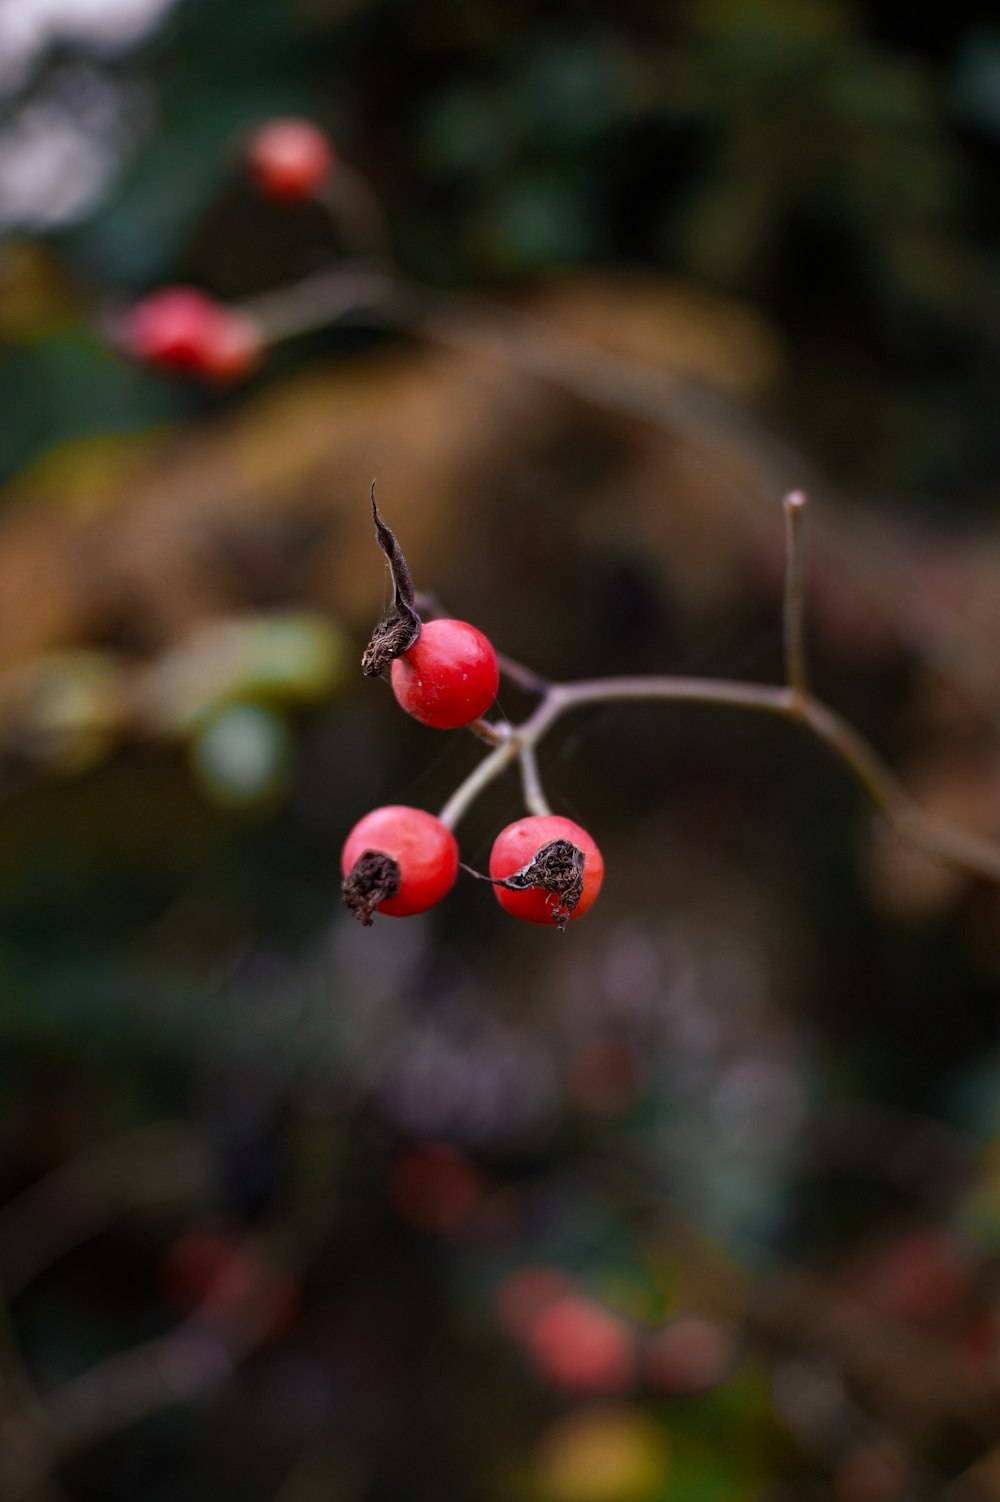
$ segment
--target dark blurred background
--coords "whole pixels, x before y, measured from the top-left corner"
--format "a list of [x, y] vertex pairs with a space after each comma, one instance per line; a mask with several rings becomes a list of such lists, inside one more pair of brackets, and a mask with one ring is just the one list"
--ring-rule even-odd
[[[0, 1382], [0, 1497], [45, 1502], [788, 1502], [1000, 1499], [1000, 902], [996, 893], [890, 839], [824, 750], [787, 725], [716, 709], [612, 704], [568, 716], [540, 749], [550, 802], [594, 833], [608, 865], [601, 901], [564, 936], [517, 925], [471, 880], [428, 916], [361, 929], [339, 906], [339, 849], [348, 828], [376, 803], [440, 807], [483, 752], [471, 737], [419, 727], [356, 664], [387, 593], [366, 502], [372, 476], [421, 586], [535, 668], [559, 678], [659, 670], [775, 681], [781, 674], [782, 491], [809, 488], [809, 634], [817, 689], [865, 731], [933, 814], [1000, 839], [1000, 537], [995, 508], [1000, 277], [1000, 24], [994, 4], [911, 7], [846, 0], [642, 0], [564, 5], [503, 0], [0, 0]], [[273, 313], [303, 279], [342, 303], [342, 317], [317, 306], [244, 383], [215, 387], [145, 369], [115, 348], [122, 308], [177, 281]], [[246, 181], [245, 142], [261, 121], [289, 113], [316, 119], [337, 143], [334, 208], [262, 201]], [[496, 829], [523, 811], [515, 779], [494, 785], [461, 826], [463, 858], [483, 869]], [[360, 266], [393, 267], [408, 296], [375, 309], [350, 296]], [[500, 709], [517, 718], [530, 701], [505, 685]]]

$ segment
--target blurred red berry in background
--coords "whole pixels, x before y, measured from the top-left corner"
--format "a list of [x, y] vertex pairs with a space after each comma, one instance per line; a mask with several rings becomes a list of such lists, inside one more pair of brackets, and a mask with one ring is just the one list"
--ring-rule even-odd
[[261, 333], [251, 316], [225, 306], [193, 287], [171, 286], [160, 289], [135, 304], [124, 318], [121, 334], [122, 347], [137, 359], [162, 369], [183, 372], [222, 382], [237, 380], [248, 373], [259, 360], [262, 349]]
[[647, 1379], [651, 1384], [674, 1394], [692, 1394], [705, 1391], [723, 1381], [730, 1373], [734, 1360], [736, 1343], [733, 1331], [719, 1320], [689, 1314], [673, 1320], [651, 1338], [646, 1348], [644, 1366]]
[[181, 1314], [195, 1314], [210, 1321], [248, 1323], [261, 1332], [262, 1339], [276, 1340], [286, 1333], [298, 1315], [298, 1292], [292, 1279], [249, 1247], [238, 1232], [226, 1230], [202, 1230], [186, 1234], [173, 1243], [162, 1260], [159, 1280], [164, 1299]]
[[308, 120], [296, 117], [275, 118], [261, 127], [252, 137], [247, 147], [247, 160], [253, 184], [262, 195], [276, 200], [293, 200], [311, 196], [330, 176], [336, 161], [334, 147], [325, 132]]
[[960, 1336], [959, 1348], [964, 1365], [975, 1377], [985, 1381], [996, 1381], [1000, 1376], [1000, 1310], [990, 1307], [978, 1310]]
[[947, 1321], [959, 1312], [971, 1288], [972, 1274], [969, 1253], [959, 1240], [944, 1229], [932, 1227], [910, 1232], [861, 1254], [849, 1267], [845, 1280], [851, 1293], [860, 1300], [887, 1317], [918, 1324], [936, 1324]]
[[894, 1502], [911, 1493], [912, 1465], [906, 1454], [893, 1441], [875, 1440], [856, 1449], [838, 1466], [833, 1478], [833, 1491], [836, 1502]]
[[484, 1186], [479, 1171], [466, 1155], [451, 1146], [440, 1144], [421, 1144], [405, 1152], [392, 1168], [389, 1184], [390, 1198], [399, 1215], [412, 1226], [425, 1231], [451, 1231], [468, 1219], [483, 1198]]
[[620, 1393], [631, 1386], [635, 1378], [636, 1356], [633, 1333], [623, 1320], [585, 1297], [569, 1293], [550, 1304], [539, 1313], [527, 1332], [526, 1343], [539, 1371], [555, 1384], [567, 1390], [581, 1393], [604, 1394]]

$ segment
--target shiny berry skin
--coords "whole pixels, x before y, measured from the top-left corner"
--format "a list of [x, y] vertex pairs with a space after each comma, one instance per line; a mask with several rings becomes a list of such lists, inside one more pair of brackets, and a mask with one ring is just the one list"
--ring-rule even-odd
[[121, 337], [124, 348], [136, 358], [159, 368], [192, 374], [224, 383], [242, 377], [259, 361], [262, 337], [252, 319], [247, 315], [220, 304], [197, 289], [184, 286], [171, 286], [162, 288], [134, 305], [124, 320]]
[[391, 678], [393, 691], [402, 708], [426, 725], [439, 729], [450, 729], [467, 725], [481, 716], [495, 699], [499, 677], [496, 653], [488, 639], [474, 627], [464, 622], [450, 619], [437, 619], [424, 623], [414, 646], [391, 663]]
[[272, 199], [288, 201], [310, 197], [331, 174], [336, 160], [334, 149], [327, 135], [309, 120], [295, 117], [273, 119], [260, 128], [249, 142], [247, 153], [248, 166], [254, 185], [261, 194]]
[[366, 852], [380, 853], [389, 857], [398, 867], [399, 886], [395, 894], [379, 903], [376, 911], [389, 916], [410, 916], [424, 911], [443, 899], [454, 883], [458, 873], [458, 846], [453, 834], [439, 819], [424, 810], [402, 805], [388, 805], [374, 810], [363, 817], [350, 832], [343, 847], [341, 861], [343, 874], [346, 878]]
[[[572, 820], [558, 815], [537, 815], [525, 817], [506, 826], [496, 838], [490, 857], [489, 872], [492, 878], [509, 877], [529, 864], [541, 848], [553, 841], [564, 840], [577, 847], [584, 854], [583, 889], [578, 903], [569, 916], [570, 923], [580, 917], [594, 901], [600, 889], [604, 872], [604, 864], [600, 851], [589, 834]], [[557, 898], [543, 887], [532, 887], [525, 890], [511, 890], [501, 886], [493, 886], [497, 899], [507, 912], [524, 921], [552, 926]]]

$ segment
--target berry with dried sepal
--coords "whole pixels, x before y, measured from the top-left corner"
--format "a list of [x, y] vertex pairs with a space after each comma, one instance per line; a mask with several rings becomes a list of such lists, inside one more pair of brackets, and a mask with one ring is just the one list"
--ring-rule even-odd
[[497, 835], [490, 857], [490, 876], [499, 904], [515, 917], [538, 924], [555, 924], [562, 929], [585, 912], [597, 896], [603, 879], [604, 865], [600, 851], [589, 834], [573, 821], [559, 815], [533, 815], [511, 823]]
[[366, 926], [371, 926], [374, 911], [390, 916], [410, 916], [424, 911], [443, 899], [453, 885], [458, 872], [458, 848], [453, 833], [439, 819], [424, 810], [402, 805], [389, 805], [371, 811], [356, 824], [347, 837], [342, 851], [343, 897], [348, 909]]
[[482, 632], [466, 622], [450, 619], [436, 619], [424, 623], [414, 644], [391, 662], [391, 678], [393, 690], [401, 708], [424, 724], [437, 729], [459, 728], [475, 721], [489, 708], [496, 696], [499, 678], [496, 652]]
[[292, 201], [312, 196], [331, 176], [337, 159], [334, 148], [325, 132], [309, 120], [297, 117], [275, 118], [263, 126], [252, 136], [247, 149], [247, 161], [253, 184], [262, 195], [275, 200]]

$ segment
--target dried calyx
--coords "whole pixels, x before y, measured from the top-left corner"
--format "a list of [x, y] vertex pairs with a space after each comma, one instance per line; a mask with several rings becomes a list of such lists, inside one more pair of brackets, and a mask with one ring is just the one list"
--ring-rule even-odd
[[378, 677], [395, 657], [399, 657], [413, 646], [420, 634], [421, 622], [416, 606], [413, 583], [404, 555], [393, 533], [383, 522], [377, 509], [374, 481], [371, 490], [371, 502], [377, 542], [388, 560], [393, 583], [394, 595], [389, 612], [376, 627], [362, 657], [362, 670], [366, 677]]
[[541, 888], [552, 894], [554, 901], [552, 911], [553, 920], [560, 931], [564, 931], [581, 898], [583, 891], [584, 853], [569, 841], [561, 838], [550, 841], [539, 848], [530, 862], [506, 877], [498, 878], [486, 876], [463, 864], [463, 869], [481, 879], [514, 891]]
[[364, 851], [342, 882], [343, 900], [350, 912], [365, 926], [372, 926], [374, 912], [380, 903], [396, 895], [400, 885], [400, 870], [397, 862], [385, 853], [376, 851]]

